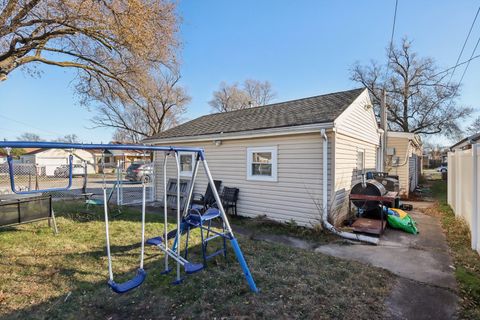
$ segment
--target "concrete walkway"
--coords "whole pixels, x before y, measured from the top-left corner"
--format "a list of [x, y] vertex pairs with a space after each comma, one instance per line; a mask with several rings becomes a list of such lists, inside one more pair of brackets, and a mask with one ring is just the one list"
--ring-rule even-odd
[[455, 293], [457, 289], [451, 259], [448, 252], [448, 247], [438, 219], [414, 211], [411, 216], [417, 221], [420, 234], [414, 235], [395, 230], [387, 229], [378, 246], [364, 245], [360, 244], [348, 246], [336, 244], [329, 244], [316, 248], [315, 251], [341, 258], [353, 260], [386, 269], [399, 276], [399, 279], [386, 302], [388, 308], [390, 312], [385, 318], [402, 319], [450, 319], [455, 318], [458, 297]]

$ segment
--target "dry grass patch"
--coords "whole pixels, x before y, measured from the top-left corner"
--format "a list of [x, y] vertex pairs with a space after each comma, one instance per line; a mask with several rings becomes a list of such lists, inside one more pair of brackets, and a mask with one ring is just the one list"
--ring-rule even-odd
[[[230, 248], [226, 259], [219, 257], [210, 263], [207, 269], [186, 278], [183, 284], [176, 286], [171, 284], [174, 275], [164, 276], [160, 274], [163, 267], [163, 256], [154, 248], [146, 248], [146, 268], [148, 272], [146, 283], [132, 292], [122, 295], [113, 294], [106, 285], [107, 269], [104, 245], [104, 225], [99, 216], [88, 222], [79, 222], [74, 213], [75, 207], [65, 206], [60, 209], [62, 215], [58, 220], [60, 234], [54, 237], [45, 223], [31, 224], [0, 231], [0, 318], [5, 319], [100, 319], [113, 319], [136, 318], [140, 319], [237, 317], [256, 318], [380, 319], [384, 316], [383, 300], [390, 291], [394, 276], [384, 270], [315, 253], [263, 242], [257, 242], [241, 237], [239, 241], [261, 293], [252, 295]], [[138, 262], [139, 222], [140, 216], [137, 211], [132, 210], [119, 217], [111, 224], [114, 271], [119, 280], [133, 274]], [[146, 229], [149, 236], [156, 235], [163, 227], [161, 215], [148, 215]], [[199, 236], [197, 232], [193, 236], [193, 249], [197, 262], [199, 257]]]

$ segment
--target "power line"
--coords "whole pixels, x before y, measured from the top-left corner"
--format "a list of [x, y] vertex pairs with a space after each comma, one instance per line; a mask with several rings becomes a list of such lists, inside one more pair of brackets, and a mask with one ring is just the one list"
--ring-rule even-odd
[[449, 80], [449, 84], [450, 83], [452, 79], [456, 69], [463, 53], [474, 26], [478, 16], [480, 12], [480, 5], [473, 20], [468, 33], [458, 57], [456, 62]]
[[395, 6], [393, 18], [393, 22], [392, 27], [390, 40], [388, 53], [387, 60], [387, 65], [385, 74], [385, 78], [387, 78], [389, 72], [390, 66], [390, 61], [391, 55], [393, 48], [393, 41], [395, 33], [396, 24], [397, 12], [398, 4], [398, 0], [395, 1]]
[[395, 32], [396, 22], [397, 12], [398, 4], [398, 0], [396, 0], [395, 3], [395, 7], [393, 21], [392, 29], [391, 33], [390, 44], [390, 53], [393, 45], [393, 40]]
[[429, 77], [431, 78], [435, 77], [439, 75], [450, 71], [451, 70], [468, 63], [471, 61], [476, 60], [474, 59], [480, 58], [480, 54], [474, 56], [469, 59], [459, 63], [453, 66], [439, 72]]
[[45, 134], [58, 136], [62, 136], [62, 134], [60, 133], [47, 130], [34, 126], [28, 123], [24, 122], [14, 119], [8, 117], [3, 115], [0, 115], [0, 117], [5, 119], [11, 121], [21, 124], [28, 127], [36, 129], [45, 133]]
[[479, 37], [473, 50], [470, 58], [465, 68], [460, 80], [458, 84], [458, 87], [462, 82], [464, 77], [467, 71], [473, 56], [474, 56], [478, 46], [480, 42], [480, 37]]

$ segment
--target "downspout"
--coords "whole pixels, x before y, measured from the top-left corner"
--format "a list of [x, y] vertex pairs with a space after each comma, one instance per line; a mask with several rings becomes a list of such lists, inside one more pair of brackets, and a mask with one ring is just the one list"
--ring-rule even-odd
[[328, 138], [326, 134], [325, 129], [321, 129], [322, 142], [323, 152], [322, 178], [323, 182], [322, 187], [322, 224], [324, 228], [337, 235], [346, 239], [355, 240], [377, 245], [379, 241], [378, 238], [361, 235], [358, 235], [353, 233], [341, 231], [336, 229], [333, 225], [328, 222]]
[[392, 163], [391, 167], [393, 168], [394, 167], [399, 167], [404, 166], [408, 163], [409, 159], [410, 152], [411, 146], [411, 141], [409, 138], [407, 150], [405, 156], [405, 158], [402, 164], [394, 165]]

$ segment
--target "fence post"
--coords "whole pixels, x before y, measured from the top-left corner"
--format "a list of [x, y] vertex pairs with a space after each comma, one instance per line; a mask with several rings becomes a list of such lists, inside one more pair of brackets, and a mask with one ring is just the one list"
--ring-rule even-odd
[[83, 161], [84, 171], [84, 176], [83, 180], [82, 193], [85, 194], [86, 194], [87, 185], [88, 181], [88, 166], [87, 161]]
[[156, 178], [155, 180], [156, 172], [156, 168], [155, 170], [156, 164], [156, 152], [154, 151], [152, 151], [151, 163], [152, 169], [150, 185], [151, 185], [150, 200], [152, 202], [154, 202], [156, 197], [156, 182], [155, 184]]
[[478, 222], [479, 218], [478, 205], [478, 201], [477, 197], [478, 193], [478, 144], [472, 144], [472, 160], [473, 162], [472, 167], [473, 173], [472, 171], [473, 180], [472, 193], [473, 191], [472, 198], [472, 210], [471, 231], [471, 235], [472, 249], [476, 250], [480, 249], [480, 248], [477, 248], [478, 240], [478, 233], [479, 229]]
[[455, 204], [453, 209], [456, 217], [459, 213], [460, 196], [461, 192], [461, 184], [459, 170], [459, 151], [457, 150], [456, 149], [454, 154], [455, 160]]
[[117, 201], [117, 205], [119, 206], [121, 205], [120, 184], [121, 177], [120, 176], [120, 160], [117, 160], [116, 175], [117, 182], [116, 180], [117, 187], [116, 189]]

